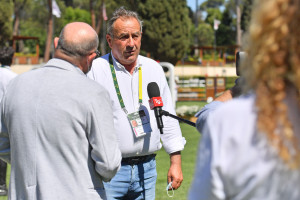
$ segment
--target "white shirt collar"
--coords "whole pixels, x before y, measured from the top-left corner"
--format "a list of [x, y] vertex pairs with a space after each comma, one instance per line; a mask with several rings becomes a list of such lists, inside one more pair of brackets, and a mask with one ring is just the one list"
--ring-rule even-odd
[[[113, 61], [116, 65], [116, 66], [124, 71], [128, 72], [124, 66], [120, 63], [119, 63], [115, 57], [113, 55], [111, 51], [111, 53]], [[135, 66], [134, 72], [138, 71], [139, 66], [140, 66], [139, 62], [140, 58], [139, 60], [139, 56], [138, 54], [137, 61], [137, 62]]]

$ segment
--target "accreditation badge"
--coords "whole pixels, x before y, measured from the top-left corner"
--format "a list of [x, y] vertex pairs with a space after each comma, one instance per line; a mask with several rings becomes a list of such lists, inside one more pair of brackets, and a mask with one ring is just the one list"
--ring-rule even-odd
[[150, 122], [148, 117], [146, 115], [144, 110], [139, 110], [139, 111], [128, 114], [127, 116], [133, 131], [136, 137], [138, 138], [143, 136], [147, 134], [146, 133], [150, 131], [151, 132]]

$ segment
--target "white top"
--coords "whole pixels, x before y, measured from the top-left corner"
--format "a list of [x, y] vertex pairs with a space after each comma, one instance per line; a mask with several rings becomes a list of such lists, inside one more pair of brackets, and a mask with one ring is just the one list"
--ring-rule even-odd
[[0, 69], [0, 102], [5, 92], [6, 87], [10, 80], [17, 76], [17, 74], [11, 71], [9, 66], [1, 66]]
[[[263, 134], [259, 133], [256, 128], [256, 114], [254, 106], [255, 95], [238, 98], [220, 105], [217, 109], [209, 114], [203, 130], [203, 135], [200, 144], [193, 183], [192, 183], [189, 195], [189, 200], [231, 199], [236, 200], [246, 199], [267, 200], [300, 199], [300, 170], [289, 170], [281, 161], [276, 154], [274, 149], [269, 146]], [[300, 136], [300, 126], [299, 122], [300, 116], [300, 110], [295, 101], [290, 98], [286, 101], [289, 106], [289, 114], [297, 136]]]
[[[168, 154], [185, 149], [184, 148], [185, 140], [182, 136], [178, 121], [169, 117], [163, 116], [163, 122], [164, 126], [162, 136], [157, 128], [157, 124], [153, 109], [151, 111], [148, 103], [149, 97], [147, 91], [147, 87], [150, 82], [156, 82], [159, 87], [164, 106], [161, 108], [175, 115], [175, 112], [171, 97], [171, 94], [162, 67], [155, 61], [146, 57], [139, 55], [137, 65], [132, 75], [119, 63], [113, 58], [114, 66], [120, 90], [126, 108], [129, 114], [142, 109], [146, 110], [146, 114], [150, 119], [152, 132], [147, 133], [143, 138], [136, 138], [128, 121], [127, 116], [121, 108], [115, 89], [109, 64], [109, 54], [108, 54], [100, 58], [94, 60], [92, 68], [88, 75], [90, 78], [95, 80], [108, 90], [112, 101], [114, 121], [116, 131], [119, 141], [119, 145], [123, 157], [129, 157], [134, 156], [147, 155], [161, 149], [162, 145], [160, 139], [162, 140], [163, 146]], [[139, 102], [139, 86], [138, 82], [139, 78], [138, 68], [140, 65], [142, 69], [142, 96], [143, 100], [141, 108]]]

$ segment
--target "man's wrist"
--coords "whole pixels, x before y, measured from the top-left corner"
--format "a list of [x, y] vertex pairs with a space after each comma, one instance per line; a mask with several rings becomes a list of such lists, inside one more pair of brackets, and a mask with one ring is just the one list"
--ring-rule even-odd
[[178, 152], [174, 152], [169, 154], [170, 156], [177, 155], [181, 155], [181, 151], [176, 151]]
[[179, 151], [177, 152], [171, 153], [170, 156], [170, 164], [172, 165], [176, 164], [175, 165], [177, 164], [181, 166], [181, 152]]

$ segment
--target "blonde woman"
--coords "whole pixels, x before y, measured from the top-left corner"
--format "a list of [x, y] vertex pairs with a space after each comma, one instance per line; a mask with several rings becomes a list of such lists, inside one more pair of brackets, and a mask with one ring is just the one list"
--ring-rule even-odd
[[248, 59], [243, 66], [242, 75], [245, 79], [245, 86], [244, 90], [248, 94], [221, 104], [214, 112], [210, 114], [203, 128], [203, 136], [201, 140], [195, 174], [189, 195], [189, 200], [214, 199], [250, 199], [287, 200], [300, 199], [300, 108], [300, 0], [256, 0], [253, 9], [252, 20], [250, 26], [246, 50], [248, 54]]

